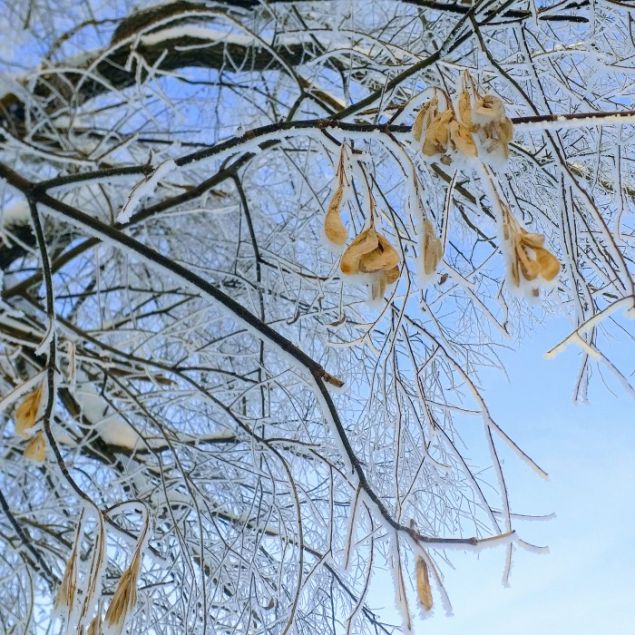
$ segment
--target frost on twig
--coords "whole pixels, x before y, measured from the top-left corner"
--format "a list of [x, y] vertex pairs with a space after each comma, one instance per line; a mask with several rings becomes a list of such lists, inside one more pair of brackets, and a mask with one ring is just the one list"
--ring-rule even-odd
[[[367, 2], [317, 12], [310, 3], [118, 2], [116, 15], [107, 2], [15, 2], [3, 18], [0, 143], [0, 270], [0, 405], [5, 451], [0, 462], [0, 615], [8, 632], [45, 632], [58, 588], [63, 590], [57, 626], [69, 633], [206, 631], [331, 634], [335, 630], [388, 635], [393, 627], [372, 602], [371, 584], [390, 568], [405, 628], [418, 632], [415, 607], [452, 610], [441, 580], [452, 550], [498, 549], [506, 581], [516, 548], [533, 550], [519, 492], [508, 492], [510, 460], [522, 462], [544, 479], [548, 473], [505, 432], [505, 413], [493, 409], [481, 369], [502, 366], [500, 350], [528, 331], [539, 332], [543, 314], [565, 313], [575, 326], [550, 354], [576, 343], [582, 351], [576, 394], [584, 399], [599, 363], [628, 393], [632, 336], [622, 312], [633, 316], [632, 215], [635, 206], [634, 113], [613, 97], [629, 85], [630, 11], [618, 4], [594, 3], [577, 12], [560, 5], [532, 12], [515, 0], [499, 11], [483, 6], [464, 11], [449, 3]], [[31, 228], [29, 200], [43, 221], [40, 246]], [[140, 548], [140, 508], [148, 538]]]
[[146, 177], [135, 185], [130, 192], [127, 199], [117, 217], [117, 222], [123, 224], [128, 223], [130, 219], [144, 199], [151, 197], [154, 193], [159, 183], [163, 179], [169, 174], [177, 169], [175, 162], [171, 158], [159, 164], [150, 175]]

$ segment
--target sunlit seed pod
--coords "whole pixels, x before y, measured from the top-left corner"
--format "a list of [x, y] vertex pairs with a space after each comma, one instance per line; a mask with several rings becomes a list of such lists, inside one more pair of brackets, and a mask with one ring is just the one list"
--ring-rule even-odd
[[345, 274], [355, 274], [360, 272], [360, 262], [362, 257], [366, 254], [371, 252], [376, 249], [379, 243], [377, 233], [372, 225], [359, 234], [351, 243], [342, 255], [340, 262], [340, 270]]
[[381, 233], [377, 232], [372, 225], [356, 237], [343, 254], [340, 263], [340, 270], [347, 275], [356, 275], [367, 276], [371, 286], [371, 294], [373, 301], [383, 297], [387, 286], [397, 281], [400, 274], [399, 266], [401, 258], [399, 253]]
[[477, 97], [476, 103], [472, 113], [472, 119], [475, 124], [485, 124], [493, 122], [500, 122], [505, 115], [505, 106], [503, 100], [498, 96], [487, 94], [487, 95]]
[[343, 245], [348, 238], [348, 232], [341, 218], [341, 204], [343, 199], [345, 186], [342, 182], [336, 190], [334, 195], [328, 207], [327, 213], [324, 220], [324, 231], [328, 240], [339, 246]]
[[432, 156], [446, 153], [449, 139], [449, 125], [454, 117], [452, 111], [448, 109], [443, 111], [433, 118], [427, 130], [422, 150], [425, 155]]
[[418, 600], [426, 611], [430, 611], [433, 607], [433, 600], [427, 564], [423, 558], [419, 556], [416, 560], [416, 583]]
[[425, 275], [430, 275], [436, 272], [440, 260], [442, 256], [442, 246], [440, 241], [435, 234], [433, 226], [429, 219], [425, 218], [423, 222], [423, 246], [422, 244], [423, 255], [424, 271]]
[[36, 422], [43, 394], [43, 384], [40, 384], [37, 388], [28, 395], [16, 410], [15, 416], [16, 424], [16, 433], [25, 439], [28, 435], [28, 430], [34, 426]]
[[77, 529], [73, 546], [61, 583], [56, 594], [54, 606], [56, 611], [70, 613], [74, 605], [77, 591], [77, 560], [79, 548], [81, 521]]
[[28, 443], [24, 450], [24, 457], [39, 463], [43, 462], [46, 457], [46, 441], [42, 431], [38, 431]]
[[416, 117], [412, 129], [413, 136], [417, 142], [421, 141], [424, 130], [426, 131], [432, 117], [436, 115], [437, 111], [438, 99], [434, 96], [432, 99], [424, 103]]
[[524, 277], [528, 280], [533, 280], [539, 276], [548, 281], [553, 280], [558, 274], [560, 270], [560, 264], [556, 257], [547, 249], [544, 246], [544, 235], [526, 232], [521, 228], [516, 250], [518, 254], [520, 267]]
[[360, 260], [359, 267], [360, 272], [369, 273], [382, 270], [385, 271], [392, 269], [398, 265], [400, 261], [400, 256], [394, 247], [389, 243], [385, 237], [378, 233], [377, 235], [378, 241], [377, 247], [373, 250], [363, 255]]
[[478, 156], [478, 151], [470, 130], [467, 126], [455, 120], [449, 124], [449, 134], [453, 149], [466, 158], [474, 158]]
[[[543, 234], [529, 232], [523, 228], [507, 208], [504, 212], [502, 225], [504, 241], [508, 244], [509, 277], [514, 287], [520, 287], [523, 281], [539, 284], [539, 279], [546, 283], [553, 281], [559, 273], [561, 266], [557, 258], [544, 246], [545, 238]], [[532, 294], [536, 290], [535, 285], [532, 289]]]
[[141, 551], [137, 549], [128, 568], [123, 573], [116, 588], [105, 616], [105, 622], [109, 627], [119, 629], [119, 632], [123, 632], [126, 619], [135, 607], [137, 600], [137, 591], [136, 586], [141, 563]]

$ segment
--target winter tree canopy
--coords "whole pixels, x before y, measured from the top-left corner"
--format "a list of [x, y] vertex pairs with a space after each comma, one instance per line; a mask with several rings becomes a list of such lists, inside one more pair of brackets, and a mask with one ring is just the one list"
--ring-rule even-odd
[[[7, 633], [408, 633], [418, 612], [451, 610], [442, 577], [454, 549], [498, 548], [506, 580], [517, 549], [538, 550], [514, 526], [522, 501], [511, 506], [503, 461], [526, 463], [539, 479], [548, 473], [505, 432], [505, 420], [488, 405], [478, 371], [501, 365], [498, 354], [556, 313], [570, 317], [572, 329], [546, 356], [577, 346], [580, 374], [561, 381], [581, 401], [603, 380], [631, 394], [630, 369], [612, 357], [611, 341], [633, 342], [625, 327], [635, 315], [633, 271], [635, 173], [633, 96], [634, 8], [616, 0], [336, 0], [324, 1], [244, 0], [3, 0], [0, 47], [0, 267], [0, 631]], [[376, 610], [368, 599], [373, 577], [387, 570], [401, 622]]]

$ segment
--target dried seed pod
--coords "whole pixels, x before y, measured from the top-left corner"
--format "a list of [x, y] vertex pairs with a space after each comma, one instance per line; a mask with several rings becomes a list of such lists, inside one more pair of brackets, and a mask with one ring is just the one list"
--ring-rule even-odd
[[473, 123], [480, 124], [485, 124], [493, 122], [500, 122], [505, 115], [505, 106], [503, 101], [500, 97], [489, 94], [482, 96], [478, 96], [476, 102], [472, 115]]
[[385, 237], [376, 231], [372, 225], [356, 237], [343, 254], [340, 263], [340, 268], [343, 273], [350, 275], [358, 274], [370, 276], [371, 294], [374, 300], [383, 296], [387, 286], [397, 281], [400, 274], [399, 264], [401, 256]]
[[328, 240], [339, 246], [343, 245], [348, 240], [348, 232], [340, 216], [341, 205], [344, 193], [344, 184], [340, 184], [336, 190], [334, 195], [330, 202], [324, 222], [324, 231]]
[[441, 155], [446, 153], [449, 139], [449, 127], [450, 123], [454, 118], [452, 111], [448, 109], [439, 113], [431, 120], [427, 130], [425, 139], [422, 150], [424, 154], [428, 156]]
[[346, 146], [341, 146], [340, 156], [338, 162], [336, 177], [337, 187], [328, 207], [327, 213], [324, 220], [324, 231], [328, 240], [336, 245], [340, 246], [344, 244], [348, 238], [348, 232], [341, 218], [341, 209], [347, 185], [345, 170], [346, 154]]
[[425, 275], [428, 276], [435, 273], [443, 254], [443, 250], [441, 242], [435, 234], [433, 226], [429, 219], [425, 218], [423, 222], [423, 239], [422, 243], [423, 269]]
[[26, 446], [23, 453], [26, 458], [40, 463], [44, 461], [46, 457], [46, 441], [42, 431], [38, 431], [31, 439]]
[[28, 435], [28, 430], [34, 426], [36, 422], [43, 394], [43, 384], [40, 384], [37, 388], [28, 395], [16, 410], [15, 416], [16, 424], [16, 433], [26, 439]]
[[379, 243], [377, 233], [372, 225], [370, 227], [359, 234], [346, 249], [341, 258], [340, 267], [342, 273], [349, 274], [355, 274], [360, 272], [360, 262], [362, 257], [366, 254], [371, 252], [376, 249]]
[[541, 234], [527, 232], [512, 215], [509, 210], [505, 208], [503, 222], [503, 239], [508, 245], [509, 278], [515, 287], [521, 287], [524, 281], [533, 284], [532, 294], [536, 296], [540, 294], [537, 285], [541, 279], [546, 282], [554, 281], [560, 270], [560, 264], [556, 257], [544, 246], [545, 237]]
[[59, 588], [57, 592], [54, 605], [55, 611], [62, 612], [70, 614], [74, 606], [77, 593], [77, 563], [81, 531], [81, 517], [76, 532], [72, 550]]
[[422, 105], [416, 117], [412, 129], [412, 133], [416, 141], [419, 142], [422, 140], [423, 131], [427, 131], [431, 118], [437, 114], [438, 101], [438, 97], [434, 97]]
[[449, 133], [452, 149], [459, 153], [464, 157], [474, 158], [478, 156], [478, 151], [471, 132], [470, 128], [462, 123], [455, 120], [449, 124]]
[[543, 247], [544, 240], [544, 236], [539, 234], [530, 234], [521, 229], [520, 233], [516, 239], [515, 250], [519, 268], [524, 278], [529, 281], [535, 280], [539, 276], [548, 281], [553, 280], [559, 272], [560, 268], [560, 263], [547, 249]]
[[137, 597], [137, 593], [136, 586], [141, 563], [141, 549], [136, 549], [129, 567], [123, 573], [116, 588], [106, 614], [105, 619], [106, 624], [115, 632], [122, 633], [124, 628], [126, 619], [136, 605]]
[[378, 271], [386, 271], [391, 270], [398, 266], [400, 261], [399, 255], [395, 248], [390, 244], [384, 236], [377, 234], [378, 242], [377, 246], [374, 250], [363, 255], [360, 260], [359, 268], [360, 272], [371, 273]]
[[416, 560], [416, 581], [418, 600], [426, 611], [430, 611], [433, 606], [433, 600], [429, 578], [428, 569], [426, 562], [421, 556], [418, 556]]

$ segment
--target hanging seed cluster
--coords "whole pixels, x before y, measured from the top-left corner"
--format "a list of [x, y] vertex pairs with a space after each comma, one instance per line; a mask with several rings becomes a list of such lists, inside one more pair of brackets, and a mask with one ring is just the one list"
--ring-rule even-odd
[[536, 284], [541, 279], [547, 282], [554, 281], [560, 270], [560, 264], [557, 258], [544, 246], [545, 238], [542, 234], [528, 232], [512, 214], [505, 205], [503, 215], [503, 240], [507, 243], [508, 265], [508, 277], [516, 288], [528, 282], [532, 287], [532, 294], [536, 296], [540, 294]]
[[[538, 296], [541, 284], [552, 282], [560, 272], [560, 264], [555, 256], [546, 248], [544, 235], [527, 231], [513, 215], [500, 190], [491, 169], [494, 165], [506, 162], [509, 156], [509, 145], [513, 136], [513, 123], [507, 115], [504, 101], [496, 95], [482, 93], [469, 73], [463, 73], [455, 104], [446, 93], [438, 91], [420, 108], [412, 127], [412, 135], [423, 156], [446, 165], [455, 164], [480, 170], [483, 178], [491, 183], [495, 204], [498, 208], [502, 247], [508, 262], [507, 278], [514, 288], [528, 287], [532, 296]], [[388, 286], [396, 282], [400, 276], [401, 255], [376, 228], [374, 200], [368, 187], [371, 204], [370, 219], [366, 228], [353, 238], [341, 255], [339, 266], [345, 276], [357, 276], [370, 282], [372, 300], [383, 297]], [[324, 232], [327, 239], [335, 247], [344, 248], [349, 239], [348, 230], [342, 218], [342, 210], [346, 202], [351, 183], [347, 173], [348, 147], [342, 145], [336, 173], [334, 193], [329, 203], [324, 221]], [[423, 285], [435, 274], [443, 257], [443, 243], [428, 215], [424, 211], [420, 233], [420, 270]], [[420, 185], [415, 177], [415, 192]]]
[[371, 226], [364, 230], [352, 241], [343, 254], [340, 261], [340, 269], [345, 275], [367, 274], [371, 279], [371, 293], [374, 300], [383, 297], [387, 286], [397, 281], [400, 274], [399, 266], [401, 258], [397, 251], [382, 234], [375, 230], [374, 221]]
[[506, 114], [504, 101], [499, 97], [491, 94], [482, 95], [469, 75], [465, 73], [455, 105], [446, 94], [434, 96], [423, 105], [416, 117], [413, 125], [412, 132], [415, 142], [419, 145], [424, 156], [448, 165], [457, 159], [466, 160], [478, 159], [487, 163], [499, 163], [508, 159], [509, 153], [509, 144], [513, 136], [513, 123]]
[[[126, 629], [126, 622], [134, 610], [137, 603], [137, 587], [146, 539], [149, 529], [149, 516], [146, 515], [144, 526], [138, 539], [128, 567], [123, 572], [116, 586], [105, 615], [102, 620], [101, 581], [107, 556], [106, 549], [106, 534], [103, 516], [99, 510], [95, 509], [98, 516], [97, 532], [94, 538], [89, 540], [89, 567], [83, 576], [80, 564], [80, 552], [82, 537], [88, 537], [83, 511], [80, 516], [71, 553], [60, 585], [57, 592], [54, 607], [54, 615], [60, 617], [64, 623], [66, 633], [74, 632], [98, 635], [122, 635]], [[93, 616], [95, 603], [98, 610]]]
[[[387, 287], [399, 279], [401, 256], [385, 236], [376, 229], [374, 202], [371, 195], [371, 208], [369, 226], [354, 237], [341, 256], [340, 263], [340, 270], [343, 274], [367, 279], [370, 283], [372, 300], [377, 300], [383, 296]], [[342, 146], [336, 174], [336, 186], [334, 194], [328, 206], [324, 222], [324, 233], [329, 242], [338, 247], [343, 247], [348, 240], [348, 232], [341, 216], [341, 211], [346, 199], [350, 184], [346, 172], [346, 163], [348, 159], [346, 146]]]

